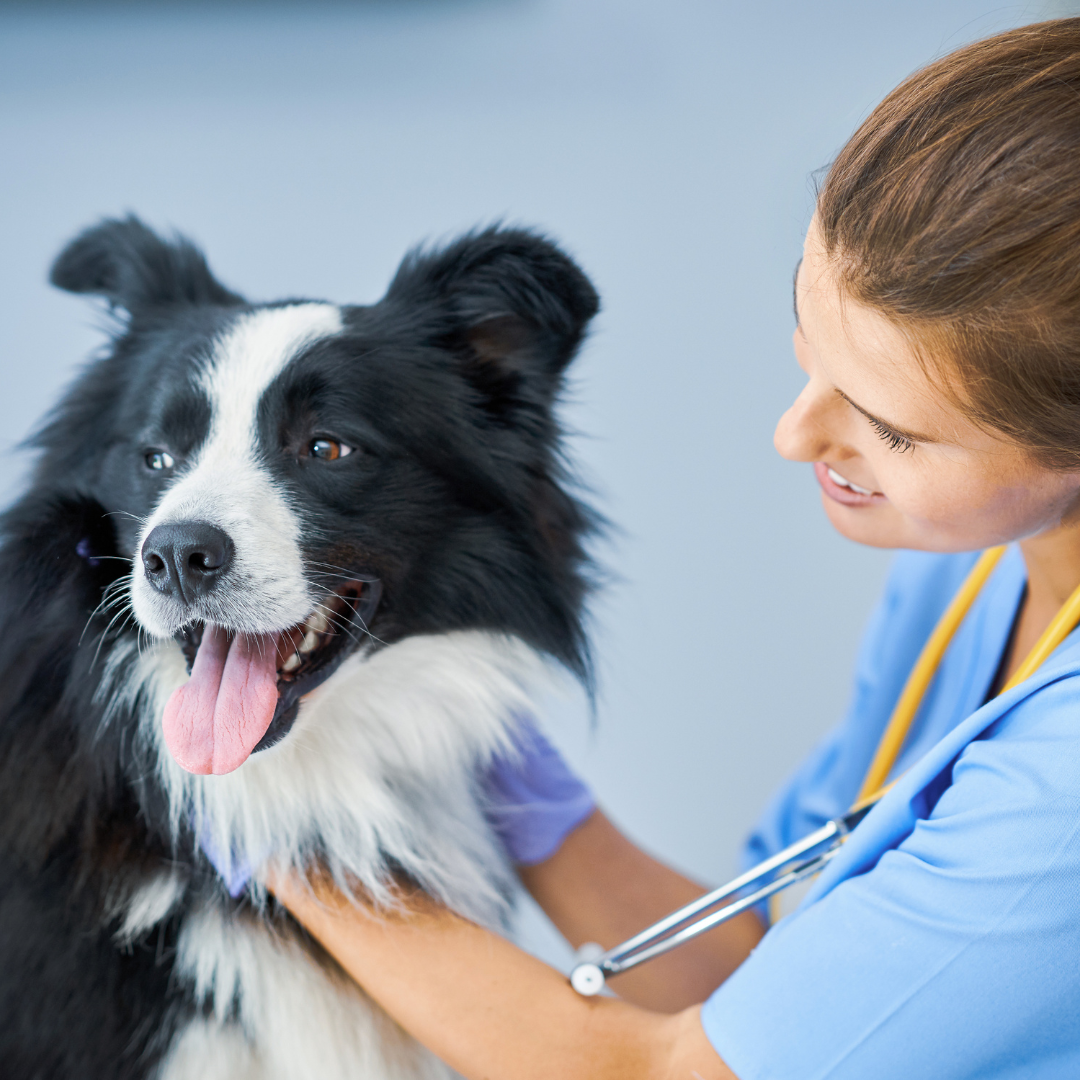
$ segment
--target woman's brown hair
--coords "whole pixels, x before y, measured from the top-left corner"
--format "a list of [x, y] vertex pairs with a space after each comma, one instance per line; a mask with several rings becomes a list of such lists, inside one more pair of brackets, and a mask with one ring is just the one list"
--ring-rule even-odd
[[944, 376], [937, 381], [973, 421], [1006, 434], [1053, 467], [1080, 468], [1080, 17], [1028, 25], [967, 46], [915, 73], [886, 97], [845, 146], [830, 169], [818, 198], [817, 217], [823, 241], [846, 295], [883, 313], [906, 332], [920, 356]]

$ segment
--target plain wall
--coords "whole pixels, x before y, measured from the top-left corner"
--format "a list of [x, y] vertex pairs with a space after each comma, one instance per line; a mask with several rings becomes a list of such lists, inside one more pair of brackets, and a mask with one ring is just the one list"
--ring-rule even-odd
[[[25, 460], [13, 449], [101, 337], [100, 312], [45, 285], [48, 262], [68, 236], [102, 215], [134, 210], [156, 226], [180, 228], [202, 243], [222, 280], [258, 300], [303, 295], [356, 303], [376, 300], [408, 247], [497, 219], [541, 226], [576, 255], [601, 290], [605, 307], [577, 365], [565, 412], [576, 462], [618, 531], [597, 553], [613, 579], [594, 605], [600, 684], [594, 732], [580, 693], [557, 709], [552, 730], [613, 816], [639, 841], [706, 881], [729, 874], [741, 838], [778, 784], [843, 710], [856, 643], [890, 557], [846, 543], [826, 523], [810, 468], [781, 461], [771, 447], [772, 426], [802, 384], [790, 349], [792, 273], [812, 207], [811, 173], [825, 165], [877, 100], [915, 67], [969, 40], [1021, 22], [1065, 13], [1076, 5], [959, 0], [718, 2], [714, 0], [401, 0], [397, 3], [0, 5], [0, 362], [4, 378], [0, 409], [3, 501], [17, 492]], [[566, 962], [541, 920], [527, 912], [525, 937], [546, 956]]]

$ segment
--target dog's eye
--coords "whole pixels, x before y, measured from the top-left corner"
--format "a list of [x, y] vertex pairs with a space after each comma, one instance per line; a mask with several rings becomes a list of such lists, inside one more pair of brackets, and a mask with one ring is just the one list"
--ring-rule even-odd
[[161, 471], [172, 469], [176, 463], [173, 458], [167, 451], [161, 450], [151, 450], [145, 453], [144, 460], [146, 465], [150, 470]]
[[352, 453], [353, 448], [336, 440], [327, 438], [316, 438], [308, 444], [305, 455], [323, 461], [333, 461]]

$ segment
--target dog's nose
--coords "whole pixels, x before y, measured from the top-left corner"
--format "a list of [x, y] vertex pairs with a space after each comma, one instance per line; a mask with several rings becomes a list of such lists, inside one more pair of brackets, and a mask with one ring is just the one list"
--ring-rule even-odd
[[232, 560], [234, 548], [231, 538], [220, 529], [205, 521], [182, 521], [155, 526], [143, 543], [141, 555], [147, 579], [161, 592], [188, 605], [210, 592], [227, 571]]

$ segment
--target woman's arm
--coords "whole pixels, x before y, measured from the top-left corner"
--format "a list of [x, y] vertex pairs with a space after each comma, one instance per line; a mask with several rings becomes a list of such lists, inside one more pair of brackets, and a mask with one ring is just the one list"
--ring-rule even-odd
[[468, 1080], [716, 1080], [736, 1080], [705, 1038], [695, 1006], [673, 1016], [652, 1012], [616, 999], [579, 997], [561, 975], [497, 935], [466, 921], [419, 893], [406, 897], [403, 911], [375, 915], [356, 906], [325, 881], [314, 884], [314, 895], [302, 881], [286, 878], [271, 882], [276, 896], [359, 984], [405, 1029]]
[[[643, 852], [617, 830], [599, 809], [569, 834], [552, 857], [537, 865], [518, 868], [521, 880], [557, 928], [575, 948], [590, 940], [608, 949], [704, 893], [703, 888]], [[754, 912], [748, 911], [667, 955], [612, 980], [612, 987], [626, 1000], [659, 1012], [677, 1012], [702, 1001], [738, 967], [764, 935], [764, 928]]]

